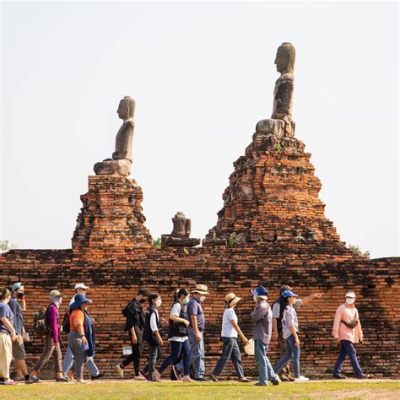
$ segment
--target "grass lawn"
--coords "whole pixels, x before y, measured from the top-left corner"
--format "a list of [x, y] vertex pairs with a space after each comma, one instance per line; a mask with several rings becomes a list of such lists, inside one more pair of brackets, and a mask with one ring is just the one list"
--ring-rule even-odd
[[226, 400], [291, 399], [306, 399], [321, 400], [325, 399], [370, 400], [400, 400], [400, 381], [387, 380], [365, 381], [313, 381], [301, 384], [285, 383], [278, 386], [258, 387], [251, 383], [224, 382], [216, 383], [187, 383], [166, 381], [159, 383], [154, 383], [134, 381], [104, 381], [82, 385], [67, 383], [44, 382], [31, 385], [20, 384], [10, 387], [0, 386], [0, 399], [9, 400], [19, 399], [17, 400], [33, 399], [38, 400], [81, 399], [90, 400], [137, 399], [144, 400], [148, 399], [189, 400]]

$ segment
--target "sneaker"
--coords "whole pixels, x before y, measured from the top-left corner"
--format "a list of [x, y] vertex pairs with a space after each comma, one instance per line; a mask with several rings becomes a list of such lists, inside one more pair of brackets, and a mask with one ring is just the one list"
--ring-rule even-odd
[[333, 378], [338, 379], [347, 379], [347, 377], [343, 374], [339, 373], [335, 373], [334, 375], [333, 373]]
[[155, 370], [152, 375], [152, 381], [159, 382], [161, 379], [161, 374], [156, 370]]
[[135, 380], [140, 380], [142, 381], [147, 380], [146, 376], [140, 371], [135, 375]]
[[376, 379], [374, 375], [366, 374], [361, 374], [361, 375], [356, 377], [356, 379]]
[[64, 375], [60, 377], [56, 377], [55, 381], [58, 382], [64, 382], [64, 383], [69, 381], [69, 379], [65, 376]]
[[258, 382], [254, 385], [257, 386], [268, 386], [268, 383], [262, 383]]
[[7, 379], [5, 380], [4, 380], [1, 382], [0, 383], [6, 385], [16, 385], [17, 383], [17, 382], [11, 379]]
[[117, 364], [115, 367], [118, 374], [120, 378], [124, 378], [124, 370], [121, 366], [120, 364]]
[[193, 380], [196, 381], [205, 382], [203, 381], [207, 381], [210, 380], [205, 377], [194, 377]]
[[294, 382], [297, 383], [302, 383], [310, 381], [308, 380], [310, 379], [304, 376], [299, 376], [301, 377], [295, 378]]
[[95, 376], [91, 376], [91, 379], [94, 380], [100, 379], [107, 373], [99, 373], [99, 374]]
[[272, 384], [275, 385], [279, 385], [281, 382], [278, 376], [272, 379], [271, 380]]
[[241, 377], [237, 379], [240, 381], [238, 382], [241, 382], [245, 383], [250, 382], [250, 379], [249, 379], [245, 377]]
[[215, 382], [219, 382], [219, 381], [216, 375], [212, 374], [210, 374], [210, 379]]
[[38, 383], [40, 381], [39, 378], [33, 376], [29, 376], [29, 378], [25, 379], [25, 383], [28, 384]]
[[76, 381], [78, 384], [88, 384], [88, 381], [83, 379], [80, 379]]
[[181, 380], [183, 381], [181, 382], [196, 382], [192, 379], [191, 379], [189, 375], [184, 375], [186, 376], [183, 376]]
[[140, 368], [139, 375], [144, 377], [145, 379], [149, 381], [151, 380], [151, 376], [142, 369], [141, 370]]

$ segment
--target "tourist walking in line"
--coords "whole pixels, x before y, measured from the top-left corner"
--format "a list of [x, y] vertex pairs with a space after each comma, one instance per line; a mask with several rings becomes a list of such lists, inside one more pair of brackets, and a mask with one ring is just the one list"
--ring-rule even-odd
[[161, 346], [164, 344], [160, 333], [161, 327], [159, 312], [159, 309], [162, 303], [161, 298], [158, 293], [151, 293], [148, 297], [148, 309], [145, 315], [145, 320], [143, 334], [143, 340], [148, 343], [149, 360], [147, 365], [141, 372], [148, 380], [152, 380], [152, 375], [155, 370], [156, 364], [161, 357]]
[[196, 381], [204, 381], [206, 380], [204, 376], [205, 372], [205, 363], [204, 342], [205, 318], [202, 304], [205, 300], [207, 295], [209, 294], [207, 286], [199, 283], [191, 292], [191, 298], [188, 304], [187, 309], [190, 325], [188, 329], [188, 334], [190, 346], [190, 363], [193, 373], [192, 378]]
[[[69, 380], [74, 381], [74, 375], [72, 371], [74, 360], [72, 349], [68, 346], [66, 352], [64, 356], [62, 368], [64, 376], [68, 377]], [[82, 295], [86, 297], [87, 292], [90, 288], [83, 283], [77, 283], [74, 288], [75, 294], [71, 299], [69, 304], [69, 308], [67, 312], [66, 318], [67, 326], [64, 327], [64, 331], [68, 334], [70, 329], [70, 307], [75, 301], [76, 295]], [[95, 363], [94, 358], [94, 354], [90, 356], [90, 351], [89, 354], [86, 354], [86, 362], [89, 372], [91, 379], [94, 380], [99, 379], [105, 375], [105, 373], [101, 373]], [[91, 319], [93, 329], [92, 334], [94, 334], [94, 328], [95, 320], [87, 313], [87, 314]]]
[[47, 334], [43, 339], [43, 345], [44, 343], [43, 351], [39, 359], [35, 364], [31, 375], [37, 379], [40, 371], [49, 360], [53, 353], [54, 355], [55, 381], [59, 382], [66, 382], [69, 380], [62, 374], [62, 355], [60, 345], [60, 331], [58, 319], [59, 312], [59, 308], [62, 302], [62, 294], [57, 290], [53, 290], [49, 292], [50, 304], [47, 308], [45, 314], [45, 325]]
[[164, 361], [159, 369], [154, 371], [151, 378], [155, 381], [159, 381], [164, 370], [170, 365], [176, 364], [181, 358], [183, 359], [184, 373], [181, 381], [188, 382], [194, 382], [189, 375], [190, 351], [190, 346], [188, 338], [188, 333], [189, 321], [186, 308], [189, 301], [189, 293], [186, 289], [182, 288], [175, 291], [174, 304], [171, 310], [169, 318], [168, 340], [170, 343], [171, 349], [171, 353]]
[[143, 379], [145, 378], [140, 371], [140, 360], [143, 349], [143, 333], [145, 318], [143, 307], [146, 301], [148, 295], [148, 291], [142, 287], [138, 292], [137, 296], [133, 298], [123, 310], [122, 313], [126, 318], [125, 331], [128, 332], [130, 341], [132, 348], [132, 353], [123, 360], [121, 364], [116, 365], [117, 372], [122, 379], [124, 376], [124, 368], [131, 363], [133, 363], [135, 375], [136, 379]]
[[254, 310], [250, 314], [252, 320], [254, 324], [254, 329], [253, 333], [255, 357], [258, 369], [259, 380], [256, 385], [265, 386], [270, 381], [275, 385], [279, 385], [280, 381], [279, 377], [275, 373], [268, 357], [268, 346], [271, 340], [272, 326], [272, 312], [271, 308], [267, 302], [269, 290], [262, 286], [260, 286], [253, 290], [252, 289], [253, 298], [256, 303]]
[[280, 306], [283, 307], [282, 326], [282, 334], [286, 344], [286, 351], [277, 362], [274, 369], [276, 374], [279, 374], [283, 367], [292, 359], [295, 377], [294, 382], [302, 383], [307, 381], [310, 379], [301, 375], [300, 368], [300, 341], [298, 334], [299, 329], [297, 315], [296, 311], [294, 307], [296, 300], [297, 294], [296, 294], [289, 290], [285, 290], [282, 294], [284, 300]]
[[237, 304], [241, 299], [233, 293], [228, 293], [225, 297], [225, 310], [223, 316], [221, 335], [223, 346], [221, 356], [216, 365], [213, 372], [210, 377], [213, 381], [218, 382], [218, 377], [230, 358], [236, 370], [239, 382], [250, 382], [244, 375], [241, 359], [241, 355], [237, 339], [239, 335], [242, 341], [246, 346], [248, 340], [242, 332], [238, 324], [238, 319], [234, 309]]
[[16, 333], [13, 324], [14, 316], [8, 304], [11, 298], [11, 291], [7, 288], [0, 288], [0, 384], [9, 385], [14, 385], [16, 382], [10, 378], [10, 366], [12, 359], [12, 341], [16, 340]]
[[75, 376], [76, 376], [78, 383], [87, 383], [87, 381], [83, 379], [83, 368], [86, 357], [85, 351], [89, 350], [89, 343], [87, 338], [88, 336], [88, 326], [84, 323], [88, 321], [86, 320], [84, 310], [86, 310], [88, 305], [93, 301], [80, 294], [75, 295], [75, 301], [70, 306], [71, 313], [70, 314], [70, 332], [68, 335], [68, 346], [71, 350], [73, 355], [74, 361]]
[[12, 296], [9, 302], [9, 306], [14, 315], [14, 326], [16, 333], [16, 339], [13, 341], [12, 346], [13, 359], [15, 364], [17, 376], [24, 377], [25, 383], [29, 384], [39, 382], [38, 378], [30, 376], [26, 364], [26, 355], [23, 336], [24, 330], [24, 313], [26, 310], [25, 287], [21, 282], [14, 283], [11, 288]]
[[[287, 290], [291, 291], [293, 290], [290, 286], [286, 285], [282, 285], [280, 288], [280, 296], [275, 301], [272, 308], [273, 320], [273, 326], [272, 339], [275, 343], [278, 339], [278, 344], [281, 354], [284, 354], [286, 351], [286, 342], [283, 337], [282, 330], [282, 320], [284, 309], [282, 305], [285, 301], [283, 296], [283, 292]], [[300, 307], [308, 304], [312, 301], [316, 299], [320, 299], [322, 297], [322, 293], [315, 293], [302, 299], [296, 298], [294, 305], [295, 310], [298, 311]], [[293, 381], [296, 379], [290, 375], [289, 363], [287, 363], [282, 369], [279, 375], [282, 381]]]
[[353, 291], [348, 291], [345, 297], [345, 303], [338, 307], [335, 315], [333, 329], [332, 333], [335, 340], [340, 346], [340, 352], [333, 370], [333, 377], [337, 379], [346, 379], [345, 375], [341, 373], [343, 363], [348, 355], [349, 356], [356, 378], [359, 379], [366, 379], [371, 378], [374, 376], [364, 374], [361, 368], [355, 349], [354, 344], [363, 342], [363, 334], [358, 311], [354, 304], [355, 302], [356, 296]]

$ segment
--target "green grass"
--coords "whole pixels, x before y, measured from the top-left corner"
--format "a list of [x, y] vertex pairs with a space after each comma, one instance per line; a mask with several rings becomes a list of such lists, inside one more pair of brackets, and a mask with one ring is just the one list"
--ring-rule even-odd
[[304, 400], [308, 399], [315, 400], [333, 399], [360, 400], [394, 400], [400, 398], [400, 381], [317, 381], [301, 384], [285, 383], [278, 386], [258, 387], [251, 383], [224, 382], [216, 383], [187, 383], [166, 381], [158, 383], [127, 381], [105, 381], [82, 385], [47, 382], [31, 385], [22, 384], [11, 387], [0, 386], [0, 399], [21, 400], [30, 399], [41, 400], [78, 399], [93, 400], [136, 399], [145, 400], [149, 399], [182, 400], [232, 400], [299, 399]]

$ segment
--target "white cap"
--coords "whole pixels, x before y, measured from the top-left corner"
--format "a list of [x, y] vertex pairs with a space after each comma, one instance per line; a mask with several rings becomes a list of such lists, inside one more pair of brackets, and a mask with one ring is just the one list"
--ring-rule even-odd
[[90, 288], [83, 283], [77, 283], [74, 288], [75, 290], [78, 289], [82, 289], [86, 290]]
[[352, 291], [348, 291], [350, 292], [347, 292], [345, 297], [348, 298], [346, 297], [352, 298], [356, 298], [356, 296], [354, 292]]

